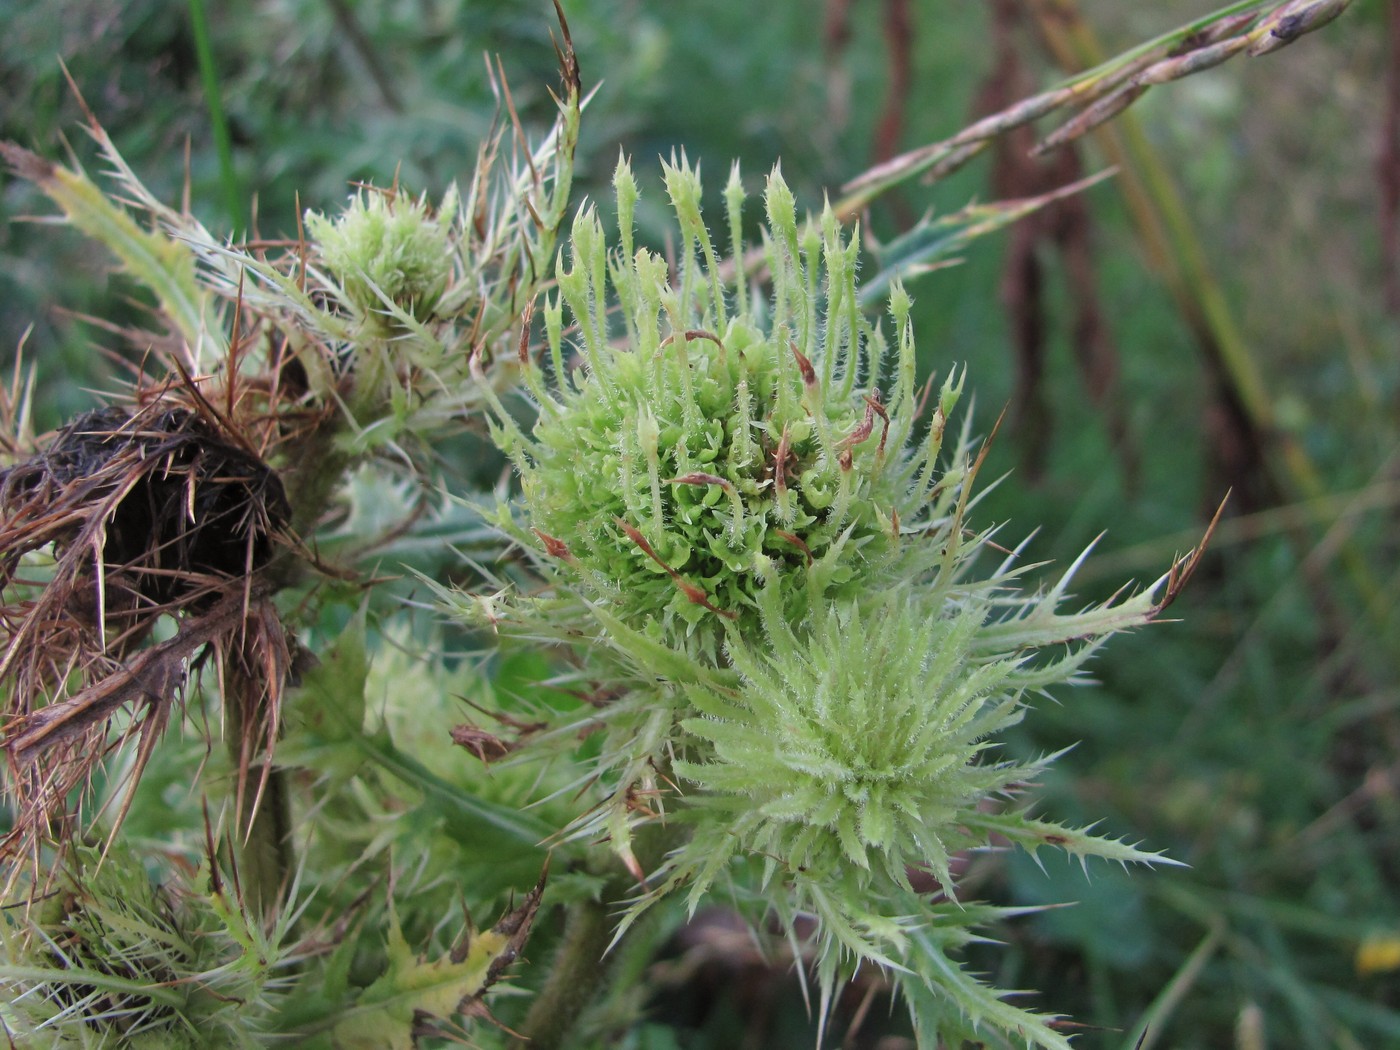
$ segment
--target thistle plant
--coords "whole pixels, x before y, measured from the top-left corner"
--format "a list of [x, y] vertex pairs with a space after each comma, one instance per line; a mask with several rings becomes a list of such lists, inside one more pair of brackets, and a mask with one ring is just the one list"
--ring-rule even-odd
[[[16, 434], [10, 447], [30, 452], [0, 476], [4, 646], [0, 674], [10, 678], [3, 742], [16, 768], [7, 789], [18, 810], [0, 855], [34, 854], [46, 837], [73, 837], [72, 800], [114, 739], [140, 738], [146, 756], [184, 691], [187, 664], [206, 646], [215, 648], [239, 770], [241, 819], [250, 821], [271, 770], [259, 762], [276, 748], [284, 690], [294, 676], [291, 643], [271, 596], [307, 577], [306, 539], [320, 526], [353, 468], [386, 471], [392, 457], [420, 490], [430, 483], [432, 468], [422, 463], [435, 440], [461, 431], [484, 401], [467, 372], [473, 349], [498, 342], [541, 277], [534, 257], [550, 255], [566, 210], [581, 101], [576, 63], [567, 47], [560, 52], [565, 91], [557, 121], [541, 144], [531, 147], [516, 124], [516, 149], [508, 153], [503, 130], [484, 144], [466, 194], [452, 187], [437, 210], [401, 190], [360, 191], [337, 218], [307, 214], [309, 238], [286, 244], [225, 245], [190, 214], [155, 200], [93, 117], [89, 128], [124, 203], [113, 202], [91, 178], [4, 142], [0, 150], [12, 169], [48, 193], [70, 223], [101, 241], [155, 296], [153, 329], [130, 334], [154, 347], [167, 374], [132, 384], [120, 406], [85, 416], [43, 445]], [[176, 636], [136, 653], [163, 616], [183, 624]], [[476, 369], [481, 386], [510, 383], [508, 366]], [[426, 518], [421, 496], [404, 514], [412, 524]], [[119, 731], [114, 718], [131, 703], [139, 714]], [[6, 414], [23, 421], [27, 407], [9, 402]], [[359, 537], [358, 557], [375, 547], [374, 537]], [[268, 871], [271, 887], [284, 881], [285, 872]]]
[[[455, 850], [408, 874], [384, 841], [347, 833], [391, 824], [416, 807], [420, 829], [445, 820], [455, 843], [485, 843], [490, 864], [523, 890], [539, 877], [548, 825], [444, 781], [366, 726], [364, 630], [399, 607], [370, 581], [376, 561], [405, 536], [439, 546], [473, 536], [473, 523], [434, 497], [433, 443], [468, 428], [481, 395], [467, 371], [474, 347], [496, 346], [540, 281], [566, 210], [582, 97], [566, 34], [559, 113], [551, 131], [533, 146], [513, 119], [485, 142], [465, 192], [450, 189], [437, 209], [399, 189], [361, 190], [338, 217], [307, 216], [303, 238], [226, 244], [192, 217], [153, 198], [93, 117], [89, 128], [117, 191], [12, 144], [0, 144], [9, 167], [51, 196], [68, 222], [100, 241], [153, 296], [150, 329], [126, 334], [152, 354], [126, 389], [52, 436], [32, 435], [22, 379], [0, 395], [8, 468], [0, 473], [0, 702], [5, 771], [0, 847], [6, 911], [0, 974], [0, 1024], [28, 1045], [254, 1045], [273, 1032], [309, 1046], [392, 1046], [471, 1010], [519, 951], [539, 903], [538, 890], [504, 908], [497, 927], [478, 931], [462, 914], [459, 889], [441, 874], [471, 870]], [[132, 814], [161, 844], [130, 864], [120, 849]], [[510, 358], [495, 364], [476, 364], [481, 384], [509, 385]], [[366, 490], [380, 494], [374, 527], [362, 512]], [[39, 906], [55, 892], [74, 902], [63, 914]], [[392, 883], [413, 895], [410, 901], [365, 891]], [[431, 676], [433, 696], [448, 700], [451, 676]], [[477, 833], [467, 817], [494, 819], [497, 837]], [[151, 801], [152, 779], [185, 799]], [[251, 968], [262, 974], [256, 986], [227, 979]], [[325, 810], [338, 813], [334, 834], [319, 832]], [[297, 889], [306, 870], [316, 873], [304, 898]], [[503, 888], [483, 900], [506, 906]]]
[[[1125, 105], [1149, 85], [1192, 70], [1174, 47], [1222, 62], [1282, 24], [1236, 3], [1212, 27], [1206, 19], [1114, 66], [857, 180], [847, 200], [808, 215], [775, 167], [763, 186], [761, 244], [743, 243], [749, 200], [737, 165], [728, 175], [718, 239], [702, 213], [700, 171], [683, 157], [661, 167], [676, 225], [666, 257], [638, 242], [639, 184], [626, 160], [615, 168], [616, 229], [582, 207], [561, 251], [583, 97], [566, 33], [559, 120], [533, 149], [516, 122], [483, 145], [478, 171], [436, 203], [403, 187], [360, 187], [343, 210], [304, 213], [295, 240], [230, 244], [153, 198], [93, 120], [121, 204], [85, 176], [7, 144], [3, 155], [154, 294], [155, 324], [139, 337], [166, 371], [46, 440], [27, 433], [19, 381], [0, 403], [13, 462], [0, 478], [5, 790], [16, 816], [0, 846], [16, 908], [3, 921], [0, 1021], [37, 1045], [255, 1045], [277, 1039], [329, 1050], [459, 1038], [522, 949], [543, 902], [567, 907], [560, 949], [519, 1029], [538, 1048], [587, 1039], [578, 1022], [614, 959], [713, 900], [733, 906], [761, 941], [784, 940], [828, 1018], [839, 988], [863, 967], [880, 968], [902, 997], [921, 1045], [1069, 1045], [1052, 1018], [1013, 1004], [969, 971], [965, 951], [1018, 909], [976, 902], [961, 878], [973, 852], [1010, 847], [1131, 863], [1173, 863], [1155, 853], [1030, 814], [1030, 789], [1058, 754], [1016, 758], [1002, 747], [1007, 731], [1069, 685], [1110, 635], [1148, 624], [1175, 598], [1197, 562], [1188, 555], [1153, 584], [1083, 609], [1070, 606], [1075, 565], [1046, 584], [979, 514], [977, 482], [989, 448], [956, 416], [968, 380], [955, 366], [923, 385], [907, 278], [1051, 198], [979, 206], [914, 228], [864, 282], [855, 208], [896, 181], [968, 158], [988, 136], [1091, 93]], [[434, 459], [444, 436], [487, 432], [518, 474], [490, 507]], [[423, 581], [446, 617], [427, 629], [398, 575]], [[463, 905], [501, 909], [495, 926], [478, 931]], [[1342, 3], [1277, 6], [1318, 22]], [[511, 1033], [479, 1022], [464, 1037], [487, 1046]], [[1110, 115], [1105, 108], [1069, 125], [1075, 135]]]

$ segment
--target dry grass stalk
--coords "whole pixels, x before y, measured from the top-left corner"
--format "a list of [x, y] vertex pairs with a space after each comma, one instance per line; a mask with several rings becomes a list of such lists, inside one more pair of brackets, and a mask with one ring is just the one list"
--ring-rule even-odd
[[834, 206], [842, 216], [853, 216], [888, 189], [920, 174], [927, 183], [947, 176], [980, 154], [995, 138], [1060, 109], [1075, 109], [1076, 114], [1041, 141], [1032, 152], [1037, 155], [1076, 139], [1118, 115], [1151, 87], [1214, 67], [1242, 52], [1254, 57], [1279, 49], [1335, 19], [1349, 6], [1350, 0], [1290, 0], [1270, 6], [1265, 3], [1237, 3], [1165, 34], [1040, 94], [1034, 95], [970, 125], [949, 139], [914, 149], [871, 168], [842, 187], [846, 196]]

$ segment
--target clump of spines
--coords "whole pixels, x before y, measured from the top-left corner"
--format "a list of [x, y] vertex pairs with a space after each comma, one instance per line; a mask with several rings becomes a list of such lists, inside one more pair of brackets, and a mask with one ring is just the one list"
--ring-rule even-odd
[[325, 264], [338, 284], [341, 299], [365, 323], [387, 332], [394, 328], [397, 314], [421, 322], [431, 317], [452, 276], [451, 229], [457, 206], [456, 192], [450, 192], [435, 215], [429, 208], [425, 197], [415, 198], [396, 191], [379, 192], [362, 190], [334, 220], [309, 210], [304, 219]]
[[[946, 458], [942, 441], [963, 380], [949, 376], [936, 397], [918, 389], [910, 298], [896, 281], [888, 297], [892, 337], [859, 310], [856, 236], [844, 234], [831, 211], [799, 223], [795, 199], [777, 171], [768, 178], [763, 258], [772, 296], [752, 293], [739, 234], [744, 193], [735, 170], [724, 193], [733, 257], [721, 262], [702, 220], [698, 173], [683, 162], [663, 166], [679, 228], [674, 265], [634, 243], [635, 182], [625, 161], [617, 167], [618, 249], [612, 253], [594, 209], [581, 211], [542, 318], [548, 370], [522, 349], [524, 386], [539, 408], [528, 433], [494, 396], [493, 436], [521, 471], [523, 519], [504, 509], [499, 522], [529, 550], [549, 587], [532, 596], [448, 597], [454, 607], [505, 632], [578, 644], [603, 700], [536, 738], [535, 748], [572, 749], [589, 734], [591, 766], [573, 785], [602, 793], [568, 834], [605, 839], [648, 884], [626, 921], [672, 891], [685, 891], [691, 909], [720, 884], [757, 925], [776, 914], [794, 938], [800, 915], [817, 916], [816, 967], [823, 1003], [862, 960], [884, 966], [917, 988], [905, 1000], [928, 1041], [990, 1025], [1048, 1047], [1068, 1044], [1039, 1017], [1008, 1004], [948, 960], [995, 911], [956, 900], [959, 859], [999, 835], [1032, 850], [1045, 845], [1126, 862], [1154, 859], [1132, 847], [1006, 809], [1012, 796], [1054, 757], [1021, 762], [995, 757], [995, 736], [1023, 717], [1025, 695], [1072, 679], [1101, 638], [1147, 621], [1160, 609], [1149, 591], [1073, 615], [1059, 613], [1068, 577], [1044, 595], [1023, 592], [1013, 558], [987, 573], [973, 571], [991, 536], [964, 528], [977, 466], [966, 430]], [[636, 857], [636, 827], [666, 819], [663, 851]]]
[[29, 1047], [238, 1048], [262, 1045], [261, 1029], [271, 1022], [294, 951], [283, 941], [290, 923], [280, 920], [270, 931], [227, 893], [221, 879], [204, 868], [198, 886], [154, 884], [138, 857], [122, 846], [105, 852], [86, 846], [76, 848], [48, 896], [23, 913], [17, 911], [0, 932], [0, 990], [6, 1009], [0, 1009], [7, 1032]]

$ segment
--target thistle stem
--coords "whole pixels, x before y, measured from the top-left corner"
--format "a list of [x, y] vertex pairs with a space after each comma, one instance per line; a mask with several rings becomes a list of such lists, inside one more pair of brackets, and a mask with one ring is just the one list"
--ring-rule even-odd
[[225, 721], [226, 743], [237, 779], [232, 846], [237, 861], [238, 883], [246, 906], [253, 915], [268, 917], [276, 911], [295, 865], [291, 839], [290, 801], [282, 770], [249, 760], [249, 754], [257, 749], [260, 734], [258, 713], [248, 707], [258, 705], [262, 690], [239, 668], [230, 668], [227, 678]]
[[613, 931], [609, 905], [604, 899], [574, 902], [567, 908], [562, 942], [552, 963], [548, 979], [532, 1005], [514, 1047], [532, 1050], [556, 1050], [566, 1045], [582, 1013], [597, 997], [609, 974], [612, 960], [607, 951]]
[[[613, 944], [617, 903], [635, 896], [638, 886], [630, 873], [616, 871], [617, 859], [610, 854], [606, 858], [607, 870], [613, 873], [596, 899], [575, 902], [566, 908], [564, 934], [544, 984], [528, 1012], [512, 1050], [557, 1050], [570, 1045], [578, 1022], [585, 1010], [596, 1002], [611, 979], [616, 960], [623, 954], [622, 945], [636, 936], [641, 924], [635, 923]], [[651, 824], [638, 828], [632, 845], [639, 865], [643, 871], [654, 871], [663, 857], [683, 839], [675, 827]]]

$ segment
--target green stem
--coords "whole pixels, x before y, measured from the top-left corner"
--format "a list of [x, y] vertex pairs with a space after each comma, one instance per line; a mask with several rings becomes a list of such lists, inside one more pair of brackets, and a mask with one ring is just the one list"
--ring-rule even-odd
[[233, 162], [230, 130], [223, 108], [217, 72], [214, 61], [211, 38], [203, 0], [188, 0], [192, 29], [201, 79], [206, 97], [219, 163], [221, 186], [225, 200], [225, 208], [235, 236], [242, 232], [244, 225], [241, 191]]
[[610, 905], [601, 899], [573, 903], [567, 908], [563, 940], [553, 961], [547, 981], [535, 1000], [523, 1024], [520, 1037], [513, 1045], [524, 1050], [558, 1050], [566, 1045], [580, 1017], [605, 985], [613, 961], [607, 953], [613, 932]]
[[265, 917], [277, 911], [296, 864], [291, 841], [290, 801], [281, 769], [246, 760], [245, 749], [259, 747], [261, 718], [254, 708], [263, 702], [263, 689], [239, 667], [230, 667], [226, 673], [225, 710], [226, 742], [233, 768], [240, 773], [234, 812], [233, 847], [237, 862], [239, 885], [247, 908], [255, 915]]
[[[634, 924], [613, 944], [620, 903], [636, 896], [639, 887], [630, 873], [617, 872], [617, 859], [609, 853], [603, 862], [611, 876], [596, 899], [576, 902], [567, 907], [563, 938], [545, 981], [522, 1025], [519, 1038], [512, 1045], [512, 1050], [559, 1050], [570, 1045], [580, 1017], [603, 995], [625, 942], [634, 940], [646, 918]], [[674, 826], [647, 824], [636, 830], [633, 842], [634, 853], [643, 871], [655, 871], [668, 852], [680, 843], [683, 834]]]

